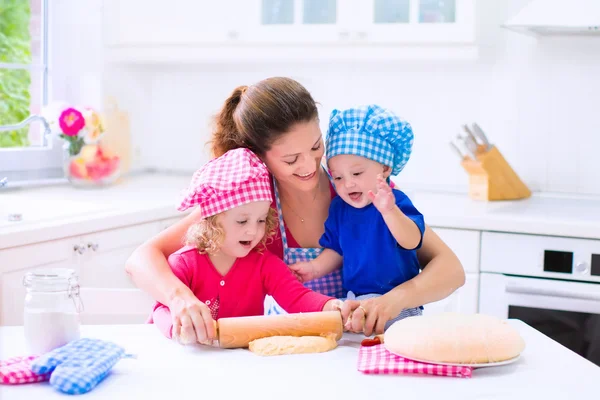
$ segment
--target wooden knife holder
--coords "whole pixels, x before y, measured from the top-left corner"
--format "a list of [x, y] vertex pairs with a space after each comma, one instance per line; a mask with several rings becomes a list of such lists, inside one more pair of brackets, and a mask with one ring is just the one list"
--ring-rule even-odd
[[475, 160], [469, 157], [465, 157], [461, 163], [463, 167], [469, 175], [469, 195], [472, 199], [484, 201], [511, 200], [523, 199], [531, 196], [531, 191], [521, 180], [496, 147], [492, 146], [488, 149], [483, 146], [479, 146], [477, 150]]

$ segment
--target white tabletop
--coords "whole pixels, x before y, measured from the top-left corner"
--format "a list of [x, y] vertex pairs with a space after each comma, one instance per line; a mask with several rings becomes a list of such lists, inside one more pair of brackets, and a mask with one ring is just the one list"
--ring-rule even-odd
[[[244, 349], [227, 350], [198, 346], [183, 347], [163, 337], [153, 325], [82, 326], [82, 335], [112, 341], [126, 348], [127, 352], [137, 354], [137, 359], [122, 359], [117, 363], [108, 377], [83, 398], [88, 399], [137, 399], [156, 398], [185, 399], [247, 399], [255, 396], [261, 399], [378, 399], [386, 397], [400, 399], [540, 399], [563, 398], [578, 399], [579, 395], [597, 397], [600, 378], [600, 368], [562, 346], [520, 321], [511, 320], [528, 345], [517, 363], [500, 367], [476, 369], [471, 378], [436, 377], [420, 375], [416, 376], [362, 375], [356, 368], [359, 343], [362, 338], [357, 335], [345, 335], [338, 348], [326, 353], [319, 354], [260, 357]], [[0, 384], [0, 400], [66, 398], [46, 383], [13, 386]], [[0, 359], [24, 354], [24, 343], [22, 327], [0, 327]]]

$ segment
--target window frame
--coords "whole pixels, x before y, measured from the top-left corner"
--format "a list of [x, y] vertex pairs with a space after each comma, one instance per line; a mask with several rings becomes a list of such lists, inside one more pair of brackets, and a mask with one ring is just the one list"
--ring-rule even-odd
[[[31, 185], [65, 179], [62, 170], [62, 142], [54, 135], [49, 135], [42, 139], [42, 145], [34, 145], [26, 147], [0, 148], [0, 180], [5, 177], [9, 178], [6, 187], [14, 187]], [[41, 12], [41, 64], [0, 63], [0, 68], [7, 69], [26, 69], [30, 71], [41, 71], [41, 107], [47, 106], [51, 86], [49, 69], [50, 29], [49, 0], [40, 0]], [[39, 121], [34, 121], [29, 126], [38, 127], [43, 130], [43, 124]]]

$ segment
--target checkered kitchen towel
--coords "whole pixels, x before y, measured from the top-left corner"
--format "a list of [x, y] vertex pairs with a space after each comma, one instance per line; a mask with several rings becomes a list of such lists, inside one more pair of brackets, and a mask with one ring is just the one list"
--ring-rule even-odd
[[432, 364], [413, 361], [394, 354], [388, 351], [382, 343], [374, 346], [361, 346], [358, 358], [358, 370], [363, 373], [368, 374], [393, 374], [397, 375], [408, 374], [425, 374], [441, 376], [445, 376], [471, 378], [473, 367], [459, 366], [451, 366]]
[[18, 357], [14, 357], [0, 362], [0, 383], [5, 384], [21, 384], [41, 382], [46, 381], [50, 379], [50, 373], [37, 374], [31, 370], [31, 363], [39, 357], [32, 355], [32, 356]]
[[31, 366], [32, 371], [38, 374], [51, 374], [50, 383], [55, 389], [68, 394], [80, 394], [87, 393], [99, 384], [107, 375], [112, 368], [122, 357], [126, 357], [124, 349], [113, 343], [96, 339], [82, 338], [47, 353], [33, 362]]

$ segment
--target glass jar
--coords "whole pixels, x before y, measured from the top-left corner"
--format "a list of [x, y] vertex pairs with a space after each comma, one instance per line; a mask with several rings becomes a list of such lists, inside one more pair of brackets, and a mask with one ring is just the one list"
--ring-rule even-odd
[[86, 188], [101, 187], [113, 184], [120, 176], [120, 157], [105, 149], [100, 141], [92, 144], [86, 144], [82, 141], [70, 142], [66, 141], [63, 146], [63, 169], [66, 177], [73, 186]]
[[57, 269], [38, 270], [25, 274], [23, 281], [26, 291], [24, 310], [24, 330], [27, 349], [32, 354], [42, 354], [64, 345], [80, 337], [80, 314], [83, 310], [83, 304], [80, 296], [77, 274], [71, 269]]

